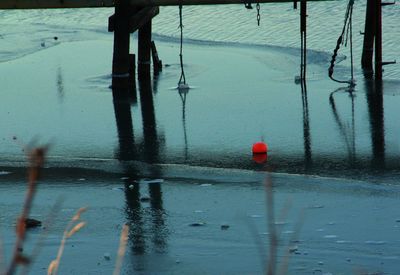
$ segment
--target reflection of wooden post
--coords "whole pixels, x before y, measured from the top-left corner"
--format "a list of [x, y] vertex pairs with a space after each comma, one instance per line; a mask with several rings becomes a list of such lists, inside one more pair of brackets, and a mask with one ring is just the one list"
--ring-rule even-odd
[[375, 0], [375, 11], [376, 15], [375, 16], [376, 20], [375, 29], [375, 79], [377, 80], [381, 80], [382, 78], [382, 1], [380, 0]]
[[362, 68], [365, 70], [372, 72], [373, 68], [372, 62], [373, 56], [373, 52], [375, 33], [376, 20], [375, 15], [375, 5], [374, 5], [376, 0], [367, 0], [366, 14], [365, 19], [365, 24], [364, 39], [362, 57], [361, 64], [362, 62]]
[[382, 81], [365, 81], [366, 90], [366, 97], [368, 106], [368, 110], [370, 123], [370, 127], [372, 150], [373, 157], [372, 160], [372, 165], [374, 169], [383, 169], [385, 166], [385, 136], [384, 115], [384, 111], [383, 92]]
[[136, 69], [135, 58], [135, 54], [129, 54], [129, 82], [129, 87], [130, 95], [132, 98], [133, 103], [136, 103], [137, 100], [136, 95]]
[[129, 81], [129, 42], [130, 38], [129, 25], [129, 12], [130, 8], [128, 0], [121, 0], [116, 2], [115, 10], [115, 14], [112, 19], [113, 23], [109, 23], [114, 25], [108, 29], [114, 29], [114, 50], [113, 55], [112, 78], [112, 85], [114, 93], [120, 89], [127, 89]]
[[138, 37], [138, 67], [139, 79], [141, 73], [145, 73], [150, 72], [150, 67], [151, 61], [150, 63], [151, 51], [151, 41], [152, 21], [150, 20], [142, 26], [139, 30]]

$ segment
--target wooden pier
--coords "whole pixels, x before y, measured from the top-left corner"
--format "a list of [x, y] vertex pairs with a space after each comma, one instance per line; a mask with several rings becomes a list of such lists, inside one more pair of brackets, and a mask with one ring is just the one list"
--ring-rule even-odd
[[[115, 14], [110, 17], [108, 29], [110, 32], [114, 32], [114, 42], [112, 72], [112, 83], [114, 98], [122, 98], [124, 94], [129, 94], [129, 90], [134, 88], [135, 71], [136, 66], [135, 62], [136, 58], [134, 54], [130, 54], [130, 34], [138, 30], [138, 55], [137, 59], [138, 63], [137, 67], [139, 75], [149, 76], [150, 69], [151, 53], [157, 57], [155, 69], [159, 68], [161, 63], [158, 59], [154, 44], [151, 38], [152, 22], [152, 18], [159, 13], [159, 6], [204, 5], [249, 4], [272, 3], [293, 3], [295, 8], [297, 8], [297, 2], [301, 2], [301, 29], [305, 37], [306, 23], [306, 8], [307, 2], [314, 1], [330, 1], [327, 0], [209, 0], [0, 0], [0, 9], [40, 9], [73, 8], [90, 8], [115, 7]], [[381, 8], [382, 4], [381, 0], [367, 0], [367, 6], [364, 44], [364, 48], [362, 58], [362, 67], [368, 70], [372, 70], [373, 47], [375, 41], [375, 78], [379, 80], [382, 78], [382, 66], [394, 62], [382, 62]], [[302, 58], [302, 62], [307, 61]]]

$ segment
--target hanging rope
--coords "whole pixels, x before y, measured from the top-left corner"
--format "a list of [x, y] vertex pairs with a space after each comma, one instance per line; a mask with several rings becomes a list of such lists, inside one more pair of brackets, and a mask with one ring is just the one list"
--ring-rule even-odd
[[182, 10], [182, 5], [179, 5], [179, 15], [180, 21], [179, 25], [180, 31], [180, 59], [181, 75], [178, 83], [178, 87], [183, 84], [184, 85], [186, 85], [186, 79], [184, 71], [183, 62], [183, 29]]
[[[328, 74], [331, 79], [336, 82], [341, 83], [346, 83], [350, 85], [350, 86], [354, 86], [354, 77], [353, 56], [352, 33], [352, 20], [354, 0], [349, 0], [349, 3], [348, 3], [343, 27], [342, 32], [337, 41], [337, 44], [331, 59], [330, 66], [328, 70]], [[344, 35], [346, 35], [345, 40], [345, 44], [346, 48], [347, 46], [348, 41], [350, 41], [350, 45], [351, 67], [351, 80], [348, 81], [344, 80], [338, 80], [333, 77], [334, 68], [338, 51], [340, 48], [340, 46], [344, 44]]]

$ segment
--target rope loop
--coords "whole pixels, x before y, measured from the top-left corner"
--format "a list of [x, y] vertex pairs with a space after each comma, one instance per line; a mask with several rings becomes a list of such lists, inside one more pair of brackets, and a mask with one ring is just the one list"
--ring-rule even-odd
[[[346, 83], [351, 86], [355, 86], [354, 75], [353, 56], [352, 33], [352, 24], [353, 10], [354, 0], [349, 0], [347, 7], [345, 16], [344, 23], [341, 34], [338, 39], [336, 46], [334, 50], [328, 71], [328, 76], [334, 81], [340, 83]], [[338, 53], [340, 46], [344, 44], [346, 48], [349, 41], [350, 43], [351, 68], [351, 79], [347, 81], [345, 80], [338, 80], [333, 77], [334, 69], [335, 64]]]

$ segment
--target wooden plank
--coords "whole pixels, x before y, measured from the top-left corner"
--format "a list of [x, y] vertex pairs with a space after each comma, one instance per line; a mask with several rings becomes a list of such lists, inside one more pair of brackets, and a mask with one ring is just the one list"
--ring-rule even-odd
[[[0, 0], [0, 9], [36, 9], [59, 8], [85, 8], [108, 7], [112, 7], [115, 5], [114, 0]], [[243, 4], [244, 2], [253, 3], [292, 3], [293, 0], [244, 0], [129, 0], [130, 5], [135, 6], [160, 6], [183, 5], [203, 5], [226, 4]], [[333, 0], [306, 0], [309, 1], [335, 1]]]

